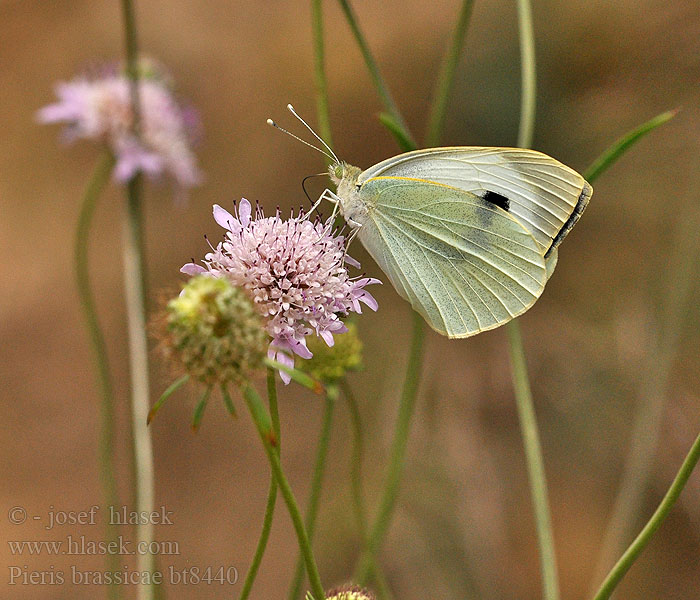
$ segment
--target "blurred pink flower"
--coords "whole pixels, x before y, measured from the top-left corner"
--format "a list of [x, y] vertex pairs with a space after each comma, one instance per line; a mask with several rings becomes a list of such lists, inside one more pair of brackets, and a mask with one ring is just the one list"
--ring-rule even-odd
[[58, 83], [55, 90], [59, 101], [38, 110], [37, 118], [42, 123], [66, 123], [65, 137], [69, 142], [81, 138], [102, 141], [108, 144], [116, 159], [114, 174], [116, 181], [125, 182], [141, 171], [152, 177], [158, 177], [166, 173], [172, 176], [180, 188], [189, 188], [201, 182], [201, 175], [191, 146], [198, 127], [198, 120], [191, 109], [182, 107], [176, 101], [165, 77], [153, 74], [139, 79], [140, 122], [138, 137], [133, 132], [133, 116], [130, 82], [125, 74], [106, 69], [97, 77], [79, 77], [69, 82]]
[[[213, 212], [215, 221], [227, 230], [224, 239], [204, 257], [204, 266], [191, 263], [184, 265], [180, 271], [190, 275], [206, 273], [216, 277], [226, 277], [235, 285], [247, 291], [265, 321], [267, 331], [272, 338], [267, 356], [293, 368], [295, 354], [302, 358], [310, 358], [312, 354], [307, 347], [305, 337], [313, 333], [321, 337], [330, 347], [334, 343], [333, 334], [348, 331], [341, 319], [350, 312], [361, 312], [361, 301], [375, 311], [378, 303], [364, 288], [368, 285], [382, 282], [372, 278], [350, 278], [345, 263], [360, 267], [359, 263], [346, 254], [344, 236], [334, 235], [330, 223], [312, 222], [302, 213], [285, 221], [278, 214], [266, 218], [258, 207], [255, 218], [251, 218], [251, 205], [245, 198], [238, 203], [237, 218], [218, 205], [214, 205]], [[287, 383], [290, 377], [281, 372], [282, 379]]]

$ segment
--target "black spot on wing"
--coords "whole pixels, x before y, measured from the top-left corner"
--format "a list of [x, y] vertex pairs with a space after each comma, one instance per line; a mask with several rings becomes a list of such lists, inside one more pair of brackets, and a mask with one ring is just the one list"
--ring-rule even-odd
[[510, 200], [506, 197], [498, 193], [490, 191], [486, 191], [482, 197], [486, 201], [499, 207], [506, 211], [508, 211], [510, 207]]

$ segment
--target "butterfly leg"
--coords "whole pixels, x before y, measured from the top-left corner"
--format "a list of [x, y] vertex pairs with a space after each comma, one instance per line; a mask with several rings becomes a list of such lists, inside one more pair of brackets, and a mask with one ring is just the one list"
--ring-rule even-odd
[[304, 218], [304, 219], [308, 219], [311, 215], [318, 207], [324, 199], [328, 199], [326, 196], [326, 192], [330, 190], [328, 190], [327, 189], [323, 191], [321, 195], [318, 199], [312, 206], [306, 214]]
[[332, 230], [339, 207], [339, 200], [338, 196], [328, 189], [325, 189], [315, 206], [324, 199], [329, 201], [333, 203], [334, 207], [331, 215], [327, 221], [326, 220], [327, 225], [324, 229], [322, 236], [319, 237], [319, 239], [324, 236], [329, 234]]
[[362, 225], [361, 224], [351, 220], [349, 220], [348, 223], [353, 228], [347, 240], [344, 251], [344, 256], [346, 256], [350, 245], [357, 235]]

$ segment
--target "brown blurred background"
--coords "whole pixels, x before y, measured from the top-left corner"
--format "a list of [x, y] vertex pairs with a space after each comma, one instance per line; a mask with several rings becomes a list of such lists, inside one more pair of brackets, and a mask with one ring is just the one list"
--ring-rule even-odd
[[[534, 2], [539, 87], [535, 147], [582, 171], [617, 136], [666, 109], [683, 107], [678, 117], [639, 143], [596, 183], [592, 203], [561, 251], [558, 269], [539, 302], [521, 319], [548, 474], [563, 598], [585, 599], [630, 440], [630, 433], [655, 351], [681, 224], [697, 211], [700, 194], [700, 12], [697, 0], [546, 1]], [[93, 599], [105, 597], [105, 590], [91, 586], [8, 585], [10, 565], [35, 570], [103, 569], [101, 557], [12, 556], [5, 540], [65, 539], [66, 534], [100, 538], [100, 526], [42, 530], [42, 523], [9, 524], [6, 512], [15, 505], [39, 516], [50, 510], [83, 510], [102, 501], [97, 476], [98, 397], [74, 283], [71, 251], [81, 193], [98, 154], [89, 142], [63, 149], [57, 140], [58, 128], [37, 126], [34, 111], [53, 100], [52, 84], [96, 62], [122, 56], [121, 17], [117, 1], [3, 1], [0, 5], [0, 128], [4, 142], [0, 160], [0, 310], [2, 411], [0, 521], [0, 597], [11, 598]], [[403, 488], [382, 559], [397, 599], [451, 598], [517, 600], [539, 597], [540, 587], [535, 533], [503, 330], [452, 343], [430, 332]], [[205, 253], [204, 234], [219, 236], [210, 208], [245, 196], [269, 209], [304, 204], [300, 178], [321, 169], [319, 156], [264, 125], [267, 116], [296, 128], [284, 107], [289, 101], [314, 124], [315, 112], [308, 2], [152, 1], [137, 3], [142, 49], [170, 67], [182, 94], [200, 109], [206, 133], [198, 153], [207, 180], [184, 207], [174, 205], [168, 185], [147, 187], [147, 239], [151, 295], [178, 287], [180, 265]], [[171, 399], [152, 425], [157, 477], [157, 502], [173, 512], [174, 525], [158, 528], [158, 539], [178, 541], [182, 555], [162, 558], [163, 568], [236, 566], [243, 576], [256, 545], [268, 479], [267, 464], [248, 417], [232, 423], [220, 402], [211, 402], [198, 436], [188, 430], [197, 390], [190, 388]], [[519, 61], [515, 2], [477, 2], [448, 113], [444, 144], [514, 145], [519, 108]], [[390, 0], [381, 3], [357, 0], [354, 5], [377, 58], [413, 131], [423, 132], [436, 71], [459, 7], [458, 1]], [[365, 465], [367, 499], [375, 507], [391, 436], [410, 333], [409, 308], [387, 284], [376, 291], [381, 311], [363, 315], [358, 323], [365, 343], [366, 370], [352, 378], [365, 422], [370, 458]], [[325, 2], [332, 125], [338, 155], [365, 168], [398, 151], [375, 117], [381, 108], [338, 4]], [[695, 473], [676, 508], [621, 586], [619, 598], [700, 599], [700, 473]], [[695, 269], [663, 415], [658, 449], [635, 532], [655, 508], [699, 429], [699, 288]], [[122, 194], [112, 186], [101, 203], [92, 237], [91, 265], [118, 392], [118, 453], [121, 503], [129, 503], [127, 368], [120, 249]], [[349, 497], [349, 419], [342, 403], [338, 405], [316, 547], [324, 583], [343, 583], [352, 573], [358, 545]], [[321, 409], [320, 399], [291, 386], [281, 391], [284, 463], [299, 498], [306, 498]], [[293, 530], [281, 500], [270, 543], [252, 598], [284, 598], [296, 554]], [[169, 598], [234, 598], [241, 589], [237, 586], [169, 586]], [[170, 383], [165, 368], [154, 356], [153, 399]], [[353, 251], [372, 275], [382, 276], [358, 244]]]

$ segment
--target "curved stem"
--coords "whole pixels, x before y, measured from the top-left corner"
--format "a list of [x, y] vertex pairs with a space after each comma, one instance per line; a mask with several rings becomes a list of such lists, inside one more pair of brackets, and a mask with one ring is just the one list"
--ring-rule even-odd
[[392, 116], [394, 120], [402, 129], [406, 138], [410, 141], [413, 147], [416, 147], [416, 143], [407, 126], [379, 70], [379, 68], [359, 27], [358, 21], [348, 0], [338, 0], [362, 54], [375, 87], [384, 106], [388, 113]]
[[[100, 478], [103, 490], [104, 510], [108, 512], [108, 506], [117, 506], [118, 500], [113, 453], [114, 439], [114, 394], [105, 339], [99, 323], [94, 297], [91, 287], [88, 262], [89, 252], [89, 235], [96, 206], [100, 196], [108, 182], [115, 163], [114, 156], [106, 150], [99, 162], [84, 193], [75, 237], [74, 252], [76, 281], [81, 305], [92, 348], [101, 400], [100, 409], [99, 459], [100, 469]], [[106, 528], [105, 538], [110, 542], [116, 542], [118, 538], [117, 527], [105, 518]], [[113, 572], [120, 570], [119, 555], [109, 553], [106, 558], [108, 569]], [[119, 586], [111, 584], [108, 588], [108, 597], [113, 600], [121, 597]]]
[[[364, 451], [361, 417], [358, 404], [347, 379], [343, 378], [340, 383], [348, 408], [352, 425], [353, 437], [351, 463], [351, 488], [355, 515], [363, 548], [367, 545], [368, 535], [367, 514], [362, 486], [362, 466]], [[372, 565], [373, 575], [377, 589], [377, 596], [381, 599], [391, 598], [391, 593], [381, 566], [376, 562]]]
[[700, 435], [698, 435], [673, 482], [655, 512], [639, 534], [612, 569], [595, 595], [593, 600], [607, 600], [648, 543], [651, 538], [668, 514], [679, 496], [697, 463], [700, 458]]
[[392, 443], [390, 461], [377, 516], [370, 531], [366, 548], [360, 560], [355, 579], [359, 585], [366, 585], [373, 572], [373, 567], [392, 518], [400, 483], [411, 421], [415, 406], [423, 354], [423, 343], [425, 335], [423, 320], [419, 313], [413, 312], [413, 331], [410, 354]]
[[460, 12], [449, 49], [444, 58], [438, 78], [434, 97], [431, 108], [426, 136], [426, 146], [431, 147], [438, 144], [443, 130], [448, 100], [453, 85], [455, 73], [459, 60], [474, 4], [473, 0], [463, 0]]
[[[267, 546], [273, 520], [278, 488], [275, 474], [271, 472], [271, 476], [263, 522], [263, 525], [256, 549], [240, 593], [239, 600], [246, 600], [250, 594]], [[274, 370], [267, 368], [267, 383], [269, 410], [270, 410], [273, 428], [277, 436], [277, 452], [280, 452], [280, 431], [275, 374]]]
[[253, 386], [248, 385], [244, 390], [243, 395], [259, 434], [276, 480], [286, 504], [296, 532], [299, 546], [305, 561], [312, 593], [317, 600], [321, 600], [325, 597], [318, 570], [299, 508], [290, 485], [283, 472], [277, 447], [278, 439], [269, 415]]
[[341, 382], [342, 391], [347, 404], [352, 426], [352, 450], [350, 475], [352, 496], [356, 519], [362, 543], [366, 545], [367, 537], [367, 515], [362, 486], [362, 466], [364, 449], [361, 418], [358, 405], [347, 379], [343, 378]]
[[263, 522], [263, 525], [254, 555], [244, 581], [240, 596], [240, 600], [246, 600], [249, 596], [260, 566], [267, 544], [272, 524], [278, 489], [277, 483], [274, 474], [271, 475], [266, 505]]
[[667, 395], [669, 375], [676, 359], [685, 313], [691, 293], [698, 252], [697, 232], [700, 227], [700, 211], [696, 208], [684, 213], [676, 243], [672, 245], [672, 255], [668, 263], [670, 275], [663, 295], [665, 299], [658, 336], [658, 340], [648, 355], [648, 363], [640, 386], [639, 397], [640, 406], [633, 425], [630, 445], [622, 477], [611, 515], [606, 527], [593, 580], [594, 585], [598, 584], [623, 547], [623, 542], [630, 533], [642, 504], [657, 447]]
[[[334, 385], [327, 385], [321, 428], [316, 454], [309, 499], [305, 519], [305, 526], [310, 542], [313, 541], [320, 498], [329, 444], [334, 409], [338, 394], [338, 388]], [[289, 600], [294, 600], [298, 598], [301, 590], [304, 568], [303, 556], [299, 555], [296, 565], [294, 576], [288, 594]]]

